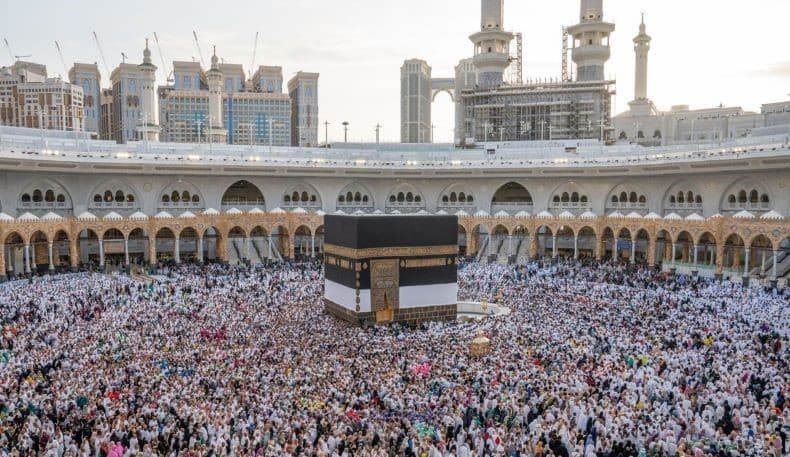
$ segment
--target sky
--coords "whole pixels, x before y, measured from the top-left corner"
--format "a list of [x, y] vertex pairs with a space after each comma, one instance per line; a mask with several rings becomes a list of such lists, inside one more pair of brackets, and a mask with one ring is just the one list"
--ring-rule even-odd
[[[221, 59], [251, 67], [256, 30], [261, 36], [255, 65], [282, 65], [286, 82], [297, 70], [319, 72], [319, 122], [329, 121], [329, 141], [343, 139], [342, 121], [350, 122], [349, 141], [374, 141], [376, 124], [382, 124], [381, 141], [399, 141], [399, 69], [405, 59], [422, 58], [432, 66], [434, 77], [450, 77], [457, 62], [473, 53], [469, 35], [479, 29], [480, 0], [239, 0], [232, 1], [182, 0], [117, 2], [104, 0], [0, 0], [0, 36], [8, 40], [15, 55], [33, 55], [25, 59], [46, 64], [50, 75], [66, 75], [53, 41], [60, 42], [67, 67], [74, 62], [99, 62], [105, 86], [110, 85], [91, 31], [97, 31], [110, 69], [120, 63], [122, 51], [134, 62], [141, 62], [145, 37], [151, 37], [154, 63], [161, 67], [161, 60], [153, 42], [153, 32], [157, 32], [168, 68], [173, 60], [190, 60], [199, 56], [191, 32], [197, 31], [205, 61], [214, 44]], [[757, 111], [762, 103], [790, 99], [790, 55], [786, 33], [790, 5], [787, 0], [604, 0], [604, 17], [618, 27], [612, 37], [612, 57], [606, 68], [607, 75], [617, 80], [616, 112], [623, 112], [633, 97], [634, 56], [631, 39], [637, 34], [641, 11], [645, 13], [648, 33], [654, 38], [649, 60], [648, 94], [661, 110], [680, 103], [700, 108], [723, 104]], [[578, 21], [579, 0], [505, 0], [505, 28], [524, 34], [524, 72], [526, 78], [552, 78], [561, 75], [561, 25], [571, 25]], [[440, 94], [432, 106], [436, 141], [452, 141], [453, 106], [448, 95]], [[7, 49], [1, 49], [0, 66], [11, 64]], [[159, 78], [163, 84], [166, 76], [160, 67]]]

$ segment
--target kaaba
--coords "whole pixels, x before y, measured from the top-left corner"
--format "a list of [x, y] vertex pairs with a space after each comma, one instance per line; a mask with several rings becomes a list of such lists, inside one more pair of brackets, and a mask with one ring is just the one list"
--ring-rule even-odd
[[457, 281], [458, 221], [456, 216], [352, 216], [326, 215], [325, 220], [325, 239], [324, 243], [325, 281], [324, 302], [326, 310], [336, 317], [361, 326], [392, 323], [400, 323], [415, 326], [427, 321], [447, 321], [456, 319], [458, 286]]

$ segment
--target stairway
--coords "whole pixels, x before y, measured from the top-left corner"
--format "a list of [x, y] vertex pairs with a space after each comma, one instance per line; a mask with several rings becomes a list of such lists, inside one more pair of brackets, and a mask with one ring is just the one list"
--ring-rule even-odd
[[255, 239], [252, 237], [250, 243], [252, 247], [250, 254], [250, 258], [249, 260], [251, 264], [263, 264], [263, 257], [257, 244]]
[[229, 250], [228, 255], [228, 262], [231, 264], [240, 264], [243, 258], [236, 239], [231, 239], [231, 243], [232, 249]]
[[479, 263], [487, 263], [487, 250], [489, 239], [487, 236], [482, 242], [475, 257], [475, 261]]

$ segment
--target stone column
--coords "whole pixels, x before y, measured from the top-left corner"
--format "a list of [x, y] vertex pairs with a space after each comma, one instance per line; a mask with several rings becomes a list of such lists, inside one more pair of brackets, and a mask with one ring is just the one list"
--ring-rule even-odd
[[603, 257], [605, 249], [605, 242], [603, 238], [604, 237], [601, 237], [596, 239], [595, 246], [595, 256], [597, 261], [601, 261]]
[[508, 235], [508, 257], [514, 255], [513, 250], [513, 237], [512, 235]]
[[30, 246], [27, 242], [24, 246], [24, 255], [25, 271], [26, 275], [31, 273], [30, 258]]
[[180, 241], [179, 237], [176, 236], [174, 240], [174, 260], [176, 264], [180, 264], [181, 263], [180, 256]]
[[203, 237], [199, 236], [197, 242], [197, 254], [198, 262], [202, 264], [204, 261], [203, 241]]
[[676, 255], [676, 243], [673, 241], [671, 245], [671, 264], [674, 265], [675, 265], [676, 261], [675, 259]]
[[692, 244], [693, 252], [693, 264], [696, 266], [698, 263], [698, 245], [694, 244], [693, 246]]
[[552, 258], [557, 258], [558, 254], [557, 238], [557, 234], [553, 234], [552, 239]]
[[69, 249], [70, 265], [73, 271], [77, 271], [79, 264], [79, 253], [77, 239], [70, 237], [69, 240]]
[[48, 267], [50, 271], [53, 271], [55, 267], [54, 268], [53, 249], [53, 242], [50, 241], [48, 244], [48, 257], [49, 265]]
[[315, 236], [313, 233], [311, 236], [311, 258], [315, 258]]
[[636, 244], [637, 240], [632, 238], [631, 243], [632, 241], [631, 252], [631, 257], [630, 262], [631, 264], [635, 264], [636, 260]]
[[6, 247], [4, 243], [0, 243], [0, 283], [5, 282], [7, 279], [6, 250]]
[[492, 246], [493, 242], [492, 238], [491, 233], [489, 233], [487, 234], [488, 242], [488, 255], [490, 256], [492, 253]]
[[715, 260], [716, 268], [716, 279], [722, 279], [723, 271], [724, 249], [724, 243], [717, 243], [716, 246]]
[[215, 256], [223, 262], [227, 262], [227, 243], [226, 238], [222, 237], [217, 238], [216, 247], [217, 252]]
[[246, 261], [250, 262], [252, 252], [251, 251], [251, 239], [248, 235], [244, 239], [244, 248], [242, 252], [243, 256], [244, 256]]
[[651, 238], [648, 242], [647, 262], [649, 267], [655, 267], [656, 261], [656, 245], [655, 240]]
[[579, 257], [578, 237], [578, 233], [577, 235], [574, 235], [574, 259], [578, 259]]
[[128, 267], [130, 264], [129, 251], [128, 238], [124, 238], [124, 249], [125, 265]]
[[750, 255], [751, 251], [750, 248], [745, 248], [744, 265], [744, 269], [743, 276], [748, 278], [749, 274]]
[[529, 258], [531, 260], [535, 260], [538, 256], [538, 252], [539, 246], [538, 235], [536, 231], [534, 235], [530, 237]]
[[99, 239], [98, 241], [99, 251], [99, 265], [100, 267], [104, 267], [105, 263], [104, 252], [103, 239]]
[[[773, 253], [772, 266], [772, 272], [771, 276], [775, 282], [778, 278], [777, 277], [778, 270], [777, 272], [777, 256], [779, 255], [779, 251], [774, 249]], [[0, 274], [2, 274], [2, 271], [0, 271]]]
[[149, 237], [148, 243], [149, 259], [149, 265], [156, 267], [158, 264], [157, 257], [156, 240], [156, 236], [152, 237]]

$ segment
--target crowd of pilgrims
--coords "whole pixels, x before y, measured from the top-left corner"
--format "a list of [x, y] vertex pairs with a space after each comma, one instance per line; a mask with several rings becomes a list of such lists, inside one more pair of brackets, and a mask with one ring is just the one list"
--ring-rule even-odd
[[[789, 297], [776, 291], [686, 277], [674, 278], [646, 268], [612, 263], [590, 264], [570, 262], [534, 263], [519, 267], [462, 263], [459, 272], [459, 299], [496, 301], [512, 309], [510, 316], [420, 326], [354, 327], [326, 315], [321, 302], [323, 275], [320, 265], [311, 263], [245, 267], [221, 265], [173, 267], [165, 280], [148, 284], [120, 275], [82, 273], [0, 284], [0, 451], [2, 455], [113, 457], [142, 456], [458, 456], [787, 456], [790, 410], [787, 406]], [[493, 343], [488, 356], [472, 357], [468, 344], [482, 330]]]

